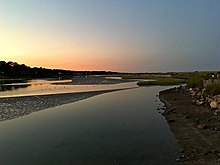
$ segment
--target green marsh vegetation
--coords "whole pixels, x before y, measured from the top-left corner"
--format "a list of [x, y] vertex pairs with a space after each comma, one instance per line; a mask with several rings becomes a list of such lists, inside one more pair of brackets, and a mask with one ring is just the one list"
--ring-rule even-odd
[[206, 80], [211, 78], [213, 73], [214, 74], [217, 72], [201, 72], [195, 71], [197, 72], [169, 72], [165, 73], [147, 74], [134, 74], [126, 75], [122, 76], [122, 78], [127, 79], [136, 79], [153, 80], [151, 81], [139, 81], [137, 84], [141, 86], [144, 85], [165, 85], [163, 86], [170, 85], [174, 85], [187, 84], [188, 87], [197, 88], [203, 88], [203, 80]]
[[220, 84], [209, 84], [211, 85], [207, 85], [205, 88], [205, 96], [209, 96], [207, 95], [212, 96], [219, 95], [220, 93]]
[[162, 74], [158, 74], [154, 73], [156, 74], [131, 74], [121, 75], [121, 78], [124, 79], [153, 79], [168, 78], [172, 76], [168, 74], [164, 74], [160, 73]]
[[176, 85], [185, 84], [186, 82], [187, 81], [183, 79], [169, 78], [158, 78], [158, 79], [151, 81], [141, 81], [137, 83], [139, 86], [148, 85], [158, 85], [163, 86], [172, 85]]

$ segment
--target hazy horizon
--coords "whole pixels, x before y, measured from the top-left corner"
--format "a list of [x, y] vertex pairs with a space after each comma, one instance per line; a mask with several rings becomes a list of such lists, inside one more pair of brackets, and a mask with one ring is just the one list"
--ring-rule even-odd
[[82, 1], [72, 0], [58, 0], [54, 1], [46, 0], [0, 0], [0, 28], [1, 32], [0, 43], [0, 61], [13, 61], [33, 67], [58, 68], [72, 70], [99, 70], [123, 72], [157, 72], [180, 71], [203, 71], [220, 70], [219, 64], [220, 62], [220, 1], [216, 0], [209, 1], [205, 0], [186, 0], [182, 1], [172, 0], [139, 0], [135, 1], [131, 0], [110, 0], [106, 1], [102, 0], [86, 0]]

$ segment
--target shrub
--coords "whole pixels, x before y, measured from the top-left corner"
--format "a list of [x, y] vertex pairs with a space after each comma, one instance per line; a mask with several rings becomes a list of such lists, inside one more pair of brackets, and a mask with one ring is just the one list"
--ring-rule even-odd
[[207, 85], [205, 88], [205, 96], [209, 96], [207, 95], [211, 96], [214, 96], [220, 94], [220, 84], [209, 84], [211, 85]]
[[186, 83], [189, 88], [203, 88], [203, 79], [201, 78], [190, 78], [192, 79], [188, 79]]
[[159, 85], [163, 86], [172, 85], [178, 85], [186, 83], [184, 82], [186, 81], [182, 79], [168, 78], [162, 78], [152, 81], [141, 81], [136, 84], [140, 86], [145, 85]]

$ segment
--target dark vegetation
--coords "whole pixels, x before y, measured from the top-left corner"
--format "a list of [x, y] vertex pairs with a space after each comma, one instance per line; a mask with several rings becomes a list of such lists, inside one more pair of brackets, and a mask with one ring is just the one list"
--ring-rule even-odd
[[[217, 84], [215, 83], [204, 86], [203, 81], [204, 80], [213, 79], [211, 80], [216, 79], [217, 75], [217, 73], [219, 74], [219, 72], [187, 72], [189, 73], [184, 72], [180, 73], [176, 73], [172, 74], [176, 76], [173, 77], [178, 77], [187, 78], [186, 83], [189, 88], [199, 88], [200, 90], [204, 88], [205, 90], [204, 96], [212, 96], [219, 95], [220, 93], [220, 84]], [[214, 78], [212, 77], [213, 75], [214, 77]]]
[[162, 86], [171, 85], [176, 85], [183, 84], [187, 81], [183, 79], [169, 78], [160, 78], [154, 81], [142, 81], [138, 82], [139, 87], [140, 86], [145, 85], [158, 85]]
[[206, 79], [210, 79], [212, 76], [212, 74], [216, 74], [216, 72], [207, 72], [209, 71], [204, 72], [200, 71], [202, 72], [194, 71], [196, 72], [170, 72], [168, 73], [172, 76], [171, 77], [175, 78], [188, 79], [199, 78]]
[[19, 63], [8, 61], [10, 62], [0, 61], [0, 78], [6, 79], [7, 78], [51, 78], [49, 77], [54, 78], [60, 77], [63, 78], [71, 78], [74, 76], [96, 75], [100, 75], [117, 74], [116, 72], [98, 71], [75, 71], [59, 69], [50, 69], [39, 67], [32, 67], [34, 68], [24, 65], [26, 64], [17, 64]]
[[147, 73], [143, 74], [137, 74], [123, 75], [122, 78], [127, 79], [150, 79], [155, 81], [142, 81], [138, 82], [138, 85], [172, 85], [187, 84], [188, 87], [193, 88], [198, 88], [202, 89], [203, 87], [203, 80], [211, 79], [212, 77], [212, 75], [216, 75], [218, 73], [216, 72], [200, 72], [197, 71], [193, 72], [169, 72], [161, 74], [154, 74], [156, 73], [150, 74]]
[[187, 86], [190, 88], [203, 88], [203, 79], [199, 77], [197, 78], [191, 78], [186, 81]]
[[220, 84], [209, 84], [211, 85], [207, 85], [205, 88], [205, 96], [212, 96], [219, 95], [220, 93]]
[[171, 77], [169, 74], [165, 73], [159, 73], [161, 74], [157, 73], [141, 73], [143, 74], [139, 73], [134, 73], [136, 74], [123, 74], [121, 75], [122, 79], [154, 79], [167, 78]]

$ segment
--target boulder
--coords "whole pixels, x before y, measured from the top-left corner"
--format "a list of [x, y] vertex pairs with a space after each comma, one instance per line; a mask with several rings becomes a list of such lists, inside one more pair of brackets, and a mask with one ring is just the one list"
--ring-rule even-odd
[[212, 103], [210, 102], [213, 101], [213, 99], [212, 98], [206, 97], [206, 101], [207, 99], [208, 103]]
[[211, 101], [210, 106], [212, 109], [217, 109], [218, 107], [218, 102], [216, 101]]
[[205, 102], [199, 100], [196, 100], [196, 105], [201, 105]]
[[205, 129], [206, 127], [206, 125], [204, 124], [198, 124], [197, 127], [199, 129]]
[[197, 94], [198, 97], [201, 97], [202, 96], [202, 92], [200, 90]]
[[193, 97], [196, 96], [197, 92], [196, 91], [192, 91], [191, 94]]
[[204, 96], [205, 89], [202, 89], [201, 92], [202, 96]]
[[218, 103], [220, 103], [220, 95], [217, 99]]

